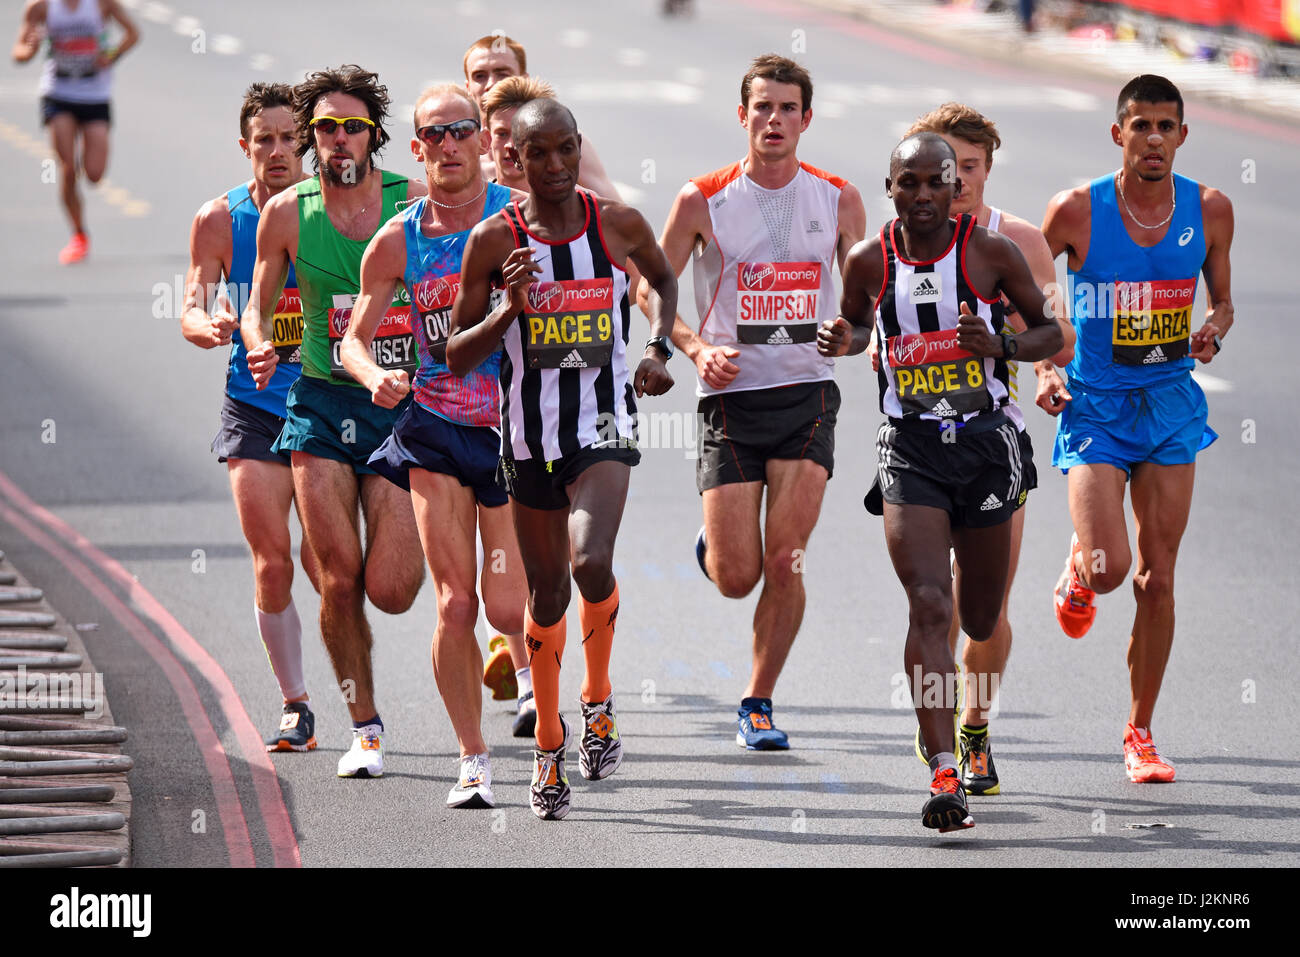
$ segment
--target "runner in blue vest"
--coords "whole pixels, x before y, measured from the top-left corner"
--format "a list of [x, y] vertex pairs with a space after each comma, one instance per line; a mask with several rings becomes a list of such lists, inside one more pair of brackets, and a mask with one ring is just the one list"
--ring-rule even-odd
[[[227, 466], [242, 532], [253, 554], [256, 587], [254, 609], [259, 633], [284, 699], [280, 727], [266, 742], [269, 751], [306, 751], [316, 747], [313, 717], [303, 675], [300, 620], [292, 599], [293, 562], [288, 517], [294, 491], [289, 456], [270, 449], [283, 427], [287, 390], [298, 377], [302, 319], [295, 277], [291, 269], [275, 317], [275, 347], [282, 357], [268, 388], [259, 392], [249, 371], [238, 318], [250, 294], [260, 212], [270, 197], [302, 180], [302, 161], [296, 153], [296, 128], [292, 112], [292, 89], [286, 84], [257, 82], [247, 89], [240, 113], [240, 146], [252, 164], [252, 179], [205, 203], [193, 220], [181, 331], [187, 340], [204, 349], [231, 345], [220, 429], [211, 448]], [[317, 572], [309, 549], [302, 550], [303, 566], [315, 586]]]
[[[1149, 728], [1173, 640], [1175, 558], [1190, 512], [1196, 455], [1217, 437], [1208, 427], [1206, 397], [1190, 375], [1195, 361], [1211, 362], [1233, 322], [1229, 256], [1233, 227], [1232, 204], [1221, 192], [1172, 173], [1174, 154], [1188, 136], [1179, 89], [1163, 77], [1144, 74], [1131, 80], [1119, 94], [1112, 138], [1122, 150], [1121, 169], [1056, 196], [1048, 206], [1042, 229], [1054, 257], [1068, 253], [1073, 319], [1078, 338], [1067, 387], [1051, 366], [1040, 366], [1038, 405], [1060, 416], [1052, 463], [1067, 473], [1074, 538], [1055, 596], [1056, 617], [1067, 636], [1082, 638], [1096, 618], [1095, 595], [1119, 588], [1133, 563], [1123, 508], [1125, 485], [1131, 479], [1131, 501], [1137, 533], [1136, 612], [1128, 649], [1132, 704], [1124, 737], [1125, 769], [1134, 783], [1172, 782], [1176, 771], [1155, 749]], [[1206, 322], [1192, 332], [1192, 308], [1201, 272], [1208, 282]]]

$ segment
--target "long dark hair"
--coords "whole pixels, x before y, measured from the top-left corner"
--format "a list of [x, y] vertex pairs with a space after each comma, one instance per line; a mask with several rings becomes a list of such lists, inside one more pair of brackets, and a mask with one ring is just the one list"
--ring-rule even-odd
[[319, 160], [315, 153], [311, 124], [316, 104], [322, 96], [332, 93], [342, 93], [358, 98], [366, 104], [368, 116], [375, 124], [371, 131], [369, 155], [369, 165], [373, 168], [375, 158], [391, 138], [382, 126], [389, 113], [390, 99], [386, 86], [379, 83], [378, 75], [352, 63], [336, 69], [329, 69], [313, 72], [293, 89], [293, 111], [300, 139], [297, 153], [301, 157], [312, 151], [314, 168], [319, 170]]

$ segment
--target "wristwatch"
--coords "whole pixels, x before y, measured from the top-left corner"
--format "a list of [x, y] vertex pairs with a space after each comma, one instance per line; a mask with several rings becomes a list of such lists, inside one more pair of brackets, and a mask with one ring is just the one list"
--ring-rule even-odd
[[674, 352], [671, 341], [668, 337], [662, 336], [658, 336], [649, 338], [646, 344], [646, 348], [653, 346], [659, 350], [664, 356], [664, 362], [668, 361], [673, 356]]
[[1018, 342], [1015, 338], [1004, 333], [1000, 333], [999, 337], [1002, 343], [1003, 353], [1003, 358], [1009, 360], [1014, 359], [1018, 351]]
[[1222, 344], [1220, 336], [1216, 334], [1213, 338], [1213, 343], [1215, 347], [1215, 352], [1216, 354], [1222, 350]]

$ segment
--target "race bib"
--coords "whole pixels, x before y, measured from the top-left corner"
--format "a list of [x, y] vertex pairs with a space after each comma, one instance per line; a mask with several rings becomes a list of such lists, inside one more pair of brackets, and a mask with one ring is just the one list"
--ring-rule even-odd
[[1182, 280], [1116, 282], [1114, 289], [1114, 315], [1112, 331], [1112, 358], [1115, 363], [1125, 365], [1157, 365], [1184, 358], [1189, 354], [1190, 318], [1196, 287], [1196, 278]]
[[301, 345], [304, 322], [302, 307], [298, 289], [285, 287], [275, 308], [273, 323], [273, 344], [280, 363], [301, 364]]
[[822, 264], [818, 262], [742, 263], [737, 266], [737, 339], [740, 343], [782, 345], [814, 342], [816, 337]]
[[51, 40], [50, 51], [54, 64], [56, 77], [63, 79], [92, 77], [98, 72], [95, 65], [99, 52], [98, 39], [92, 36], [76, 36], [64, 38], [55, 38]]
[[[461, 285], [460, 273], [438, 276], [418, 282], [413, 291], [412, 311], [423, 338], [423, 345], [433, 360], [445, 365], [447, 341], [449, 337], [452, 307]], [[504, 297], [503, 290], [493, 289], [489, 298], [489, 311], [495, 310]]]
[[958, 346], [956, 328], [938, 331], [892, 337], [887, 340], [887, 353], [894, 388], [904, 413], [929, 413], [944, 418], [952, 418], [986, 409], [990, 402], [984, 371], [984, 361]]
[[529, 287], [527, 305], [520, 320], [527, 367], [533, 369], [558, 368], [590, 368], [607, 366], [611, 359], [614, 340], [613, 280], [609, 278], [589, 279], [536, 282]]
[[[410, 328], [410, 309], [403, 296], [394, 300], [385, 313], [370, 345], [373, 360], [384, 370], [405, 370], [412, 378], [419, 367], [414, 338]], [[333, 298], [333, 306], [328, 310], [331, 374], [337, 378], [354, 381], [341, 363], [341, 341], [350, 323], [355, 296], [348, 294], [335, 294]]]

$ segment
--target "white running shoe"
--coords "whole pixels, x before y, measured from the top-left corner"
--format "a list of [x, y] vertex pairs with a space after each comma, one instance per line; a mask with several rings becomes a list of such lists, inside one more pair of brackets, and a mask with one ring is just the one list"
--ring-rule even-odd
[[350, 749], [339, 759], [337, 773], [339, 777], [364, 777], [377, 778], [383, 775], [382, 727], [372, 724], [353, 729], [353, 740]]
[[459, 764], [460, 770], [458, 783], [449, 793], [447, 800], [448, 808], [492, 808], [494, 804], [491, 786], [491, 776], [490, 757], [486, 752], [462, 757]]

